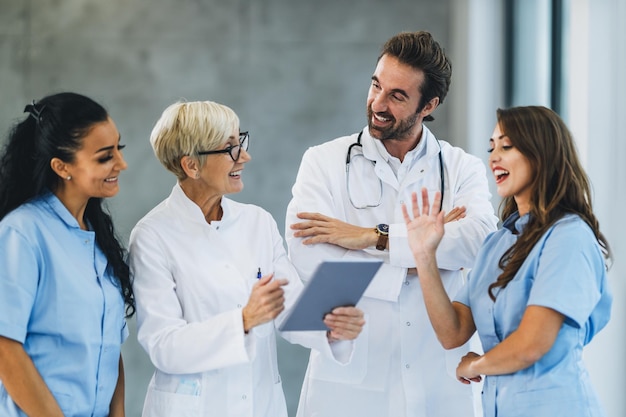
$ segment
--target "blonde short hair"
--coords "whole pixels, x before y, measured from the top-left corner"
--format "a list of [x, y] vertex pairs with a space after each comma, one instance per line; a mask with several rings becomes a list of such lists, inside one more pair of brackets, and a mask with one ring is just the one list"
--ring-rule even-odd
[[152, 130], [150, 142], [157, 158], [168, 170], [176, 175], [179, 180], [185, 179], [186, 175], [180, 163], [183, 156], [189, 156], [197, 158], [201, 168], [204, 164], [207, 157], [196, 154], [201, 151], [215, 150], [227, 142], [233, 131], [239, 128], [239, 118], [233, 110], [224, 105], [209, 101], [198, 101], [194, 102], [177, 102], [166, 108]]

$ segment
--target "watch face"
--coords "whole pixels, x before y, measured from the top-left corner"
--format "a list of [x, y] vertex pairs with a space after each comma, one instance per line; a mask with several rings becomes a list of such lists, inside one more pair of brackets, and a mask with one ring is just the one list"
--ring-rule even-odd
[[389, 225], [385, 224], [379, 224], [378, 226], [377, 224], [377, 228], [379, 232], [379, 233], [388, 234], [389, 230]]

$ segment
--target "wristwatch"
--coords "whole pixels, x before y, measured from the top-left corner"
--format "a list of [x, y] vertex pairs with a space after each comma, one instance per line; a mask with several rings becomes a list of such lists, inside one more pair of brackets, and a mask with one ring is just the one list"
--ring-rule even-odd
[[375, 230], [378, 235], [378, 240], [376, 244], [376, 249], [379, 250], [383, 251], [386, 249], [388, 240], [389, 230], [389, 225], [387, 224], [378, 224], [375, 228]]

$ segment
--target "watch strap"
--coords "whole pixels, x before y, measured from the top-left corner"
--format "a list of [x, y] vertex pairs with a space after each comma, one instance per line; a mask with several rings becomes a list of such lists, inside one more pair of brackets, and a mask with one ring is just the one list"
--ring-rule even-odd
[[387, 249], [388, 237], [389, 239], [388, 232], [388, 226], [386, 225], [379, 225], [377, 226], [376, 226], [375, 230], [378, 235], [378, 239], [375, 247], [376, 247], [377, 250], [383, 251]]

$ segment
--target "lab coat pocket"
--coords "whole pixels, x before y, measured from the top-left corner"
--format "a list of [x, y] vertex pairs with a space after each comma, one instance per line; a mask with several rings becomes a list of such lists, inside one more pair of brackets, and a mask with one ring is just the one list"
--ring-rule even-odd
[[367, 373], [368, 369], [369, 335], [369, 326], [366, 318], [366, 324], [363, 328], [362, 332], [354, 343], [354, 349], [351, 360], [346, 364], [341, 364], [323, 355], [316, 350], [311, 350], [310, 366], [309, 366], [311, 378], [332, 382], [350, 384], [359, 384], [363, 382]]
[[202, 388], [202, 374], [172, 375], [156, 371], [149, 386], [144, 405], [143, 417], [167, 417], [171, 416], [184, 417], [191, 417], [200, 416], [200, 403]]

